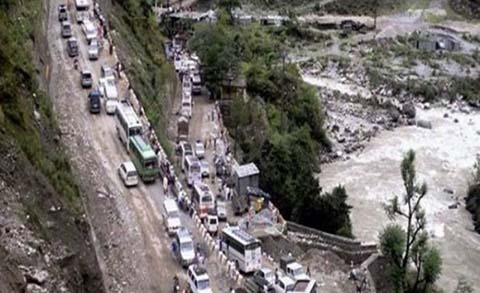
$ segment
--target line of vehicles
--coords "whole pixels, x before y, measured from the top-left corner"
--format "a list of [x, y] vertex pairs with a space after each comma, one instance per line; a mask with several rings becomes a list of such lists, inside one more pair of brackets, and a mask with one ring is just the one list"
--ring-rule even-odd
[[[207, 184], [202, 183], [202, 177], [209, 176], [209, 167], [205, 159], [205, 148], [202, 142], [196, 141], [193, 146], [187, 142], [181, 143], [181, 166], [187, 177], [187, 183], [192, 189], [191, 202], [209, 233], [219, 236], [220, 248], [242, 273], [251, 274], [263, 292], [315, 292], [316, 283], [308, 278], [299, 264], [293, 261], [285, 261], [282, 267], [286, 275], [272, 278], [272, 271], [262, 267], [262, 254], [260, 241], [238, 227], [227, 227], [219, 231], [219, 221], [227, 218], [225, 202], [215, 200], [215, 195]], [[90, 91], [88, 95], [90, 113], [100, 113], [103, 98], [106, 113], [115, 115], [117, 135], [132, 160], [121, 163], [118, 169], [119, 176], [127, 187], [139, 185], [139, 181], [152, 182], [159, 176], [159, 162], [157, 154], [143, 137], [143, 127], [133, 108], [128, 102], [119, 100], [114, 71], [108, 66], [102, 65], [98, 87]], [[166, 231], [173, 239], [175, 249], [173, 255], [183, 267], [187, 268], [187, 276], [190, 292], [212, 293], [207, 271], [198, 263], [200, 255], [191, 233], [182, 225], [177, 201], [173, 199], [166, 199], [163, 204], [162, 216]], [[88, 0], [76, 0], [77, 16], [77, 23], [82, 23], [82, 29], [89, 46], [95, 45], [99, 47], [96, 27], [88, 18]], [[61, 4], [58, 9], [58, 16], [61, 23], [61, 36], [67, 39], [67, 52], [70, 57], [78, 56], [80, 51], [69, 20], [67, 7]], [[191, 105], [191, 94], [198, 94], [201, 81], [198, 71], [192, 64], [187, 62], [188, 74], [184, 79], [184, 91], [188, 93], [186, 97]], [[80, 72], [82, 88], [92, 89], [94, 84], [92, 71], [84, 70]], [[98, 60], [98, 54], [89, 52], [89, 60]]]

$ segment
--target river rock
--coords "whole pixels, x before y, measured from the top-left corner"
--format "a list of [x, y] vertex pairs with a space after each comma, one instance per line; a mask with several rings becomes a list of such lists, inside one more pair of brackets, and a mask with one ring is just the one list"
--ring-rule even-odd
[[412, 103], [404, 103], [402, 107], [402, 113], [408, 117], [406, 118], [415, 118], [416, 116], [416, 109], [414, 104]]

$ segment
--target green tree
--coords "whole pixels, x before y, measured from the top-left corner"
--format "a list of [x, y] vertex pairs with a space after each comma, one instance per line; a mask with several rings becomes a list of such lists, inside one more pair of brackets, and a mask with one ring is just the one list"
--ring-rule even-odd
[[[421, 206], [421, 202], [427, 193], [427, 187], [425, 183], [419, 185], [416, 180], [415, 161], [415, 154], [412, 149], [405, 155], [401, 165], [401, 173], [405, 189], [405, 193], [401, 204], [397, 196], [393, 197], [385, 207], [387, 213], [390, 218], [394, 219], [398, 216], [407, 221], [407, 228], [406, 232], [399, 226], [390, 226], [381, 234], [380, 241], [381, 249], [390, 260], [392, 281], [399, 292], [407, 291], [416, 292], [422, 287], [423, 292], [438, 279], [441, 272], [441, 266], [442, 262], [441, 257], [437, 249], [428, 245], [428, 236], [425, 230], [426, 221], [425, 212]], [[411, 262], [414, 266], [414, 277], [412, 282], [408, 275], [408, 270]]]
[[474, 172], [470, 183], [468, 188], [466, 202], [466, 209], [472, 214], [472, 218], [474, 223], [474, 229], [480, 234], [480, 158], [477, 158], [477, 161], [474, 166]]
[[218, 0], [217, 4], [218, 6], [219, 7], [224, 9], [228, 12], [230, 13], [232, 9], [234, 9], [238, 7], [241, 7], [241, 3], [240, 0]]

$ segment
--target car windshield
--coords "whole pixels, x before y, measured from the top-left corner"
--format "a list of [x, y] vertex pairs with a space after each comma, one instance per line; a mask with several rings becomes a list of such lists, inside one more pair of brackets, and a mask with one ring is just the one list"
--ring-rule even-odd
[[147, 160], [145, 163], [145, 167], [148, 169], [154, 169], [156, 165], [157, 162], [156, 159], [151, 159], [153, 160]]
[[111, 79], [107, 79], [106, 81], [107, 85], [112, 87], [116, 85], [115, 84], [113, 80]]
[[217, 219], [216, 218], [212, 218], [209, 220], [209, 224], [215, 225], [216, 223], [217, 225]]
[[184, 242], [180, 244], [180, 249], [183, 251], [192, 251], [193, 249], [193, 243], [191, 242]]
[[130, 128], [129, 131], [129, 135], [131, 136], [140, 135], [142, 130], [141, 127], [133, 127], [135, 128]]
[[132, 177], [137, 176], [137, 172], [135, 171], [129, 171], [127, 174], [128, 177]]
[[208, 289], [210, 287], [209, 284], [209, 280], [201, 280], [203, 281], [199, 281], [198, 284], [198, 289], [201, 290]]
[[168, 213], [168, 216], [172, 218], [178, 218], [179, 216], [179, 215], [178, 211], [172, 211]]
[[201, 200], [203, 201], [201, 202], [212, 202], [212, 200], [213, 200], [211, 195], [206, 195], [204, 196], [203, 196]]
[[86, 73], [86, 72], [82, 74], [82, 78], [86, 79], [90, 79], [92, 77], [91, 73]]
[[182, 106], [189, 107], [190, 105], [190, 103], [188, 102], [184, 102], [183, 101]]
[[273, 272], [269, 271], [268, 272], [264, 272], [264, 278], [268, 280], [268, 279], [272, 279], [274, 277]]
[[193, 166], [192, 164], [191, 171], [193, 173], [197, 173], [201, 171], [201, 169], [200, 165], [194, 164]]
[[300, 275], [304, 274], [304, 271], [302, 267], [300, 267], [294, 270], [293, 271], [293, 275], [297, 276]]

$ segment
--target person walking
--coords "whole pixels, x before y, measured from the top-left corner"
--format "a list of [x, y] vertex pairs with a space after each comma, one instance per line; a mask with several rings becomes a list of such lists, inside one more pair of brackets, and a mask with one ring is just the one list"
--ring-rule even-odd
[[163, 177], [163, 188], [164, 194], [165, 196], [169, 196], [168, 191], [168, 179], [166, 175], [166, 173]]

